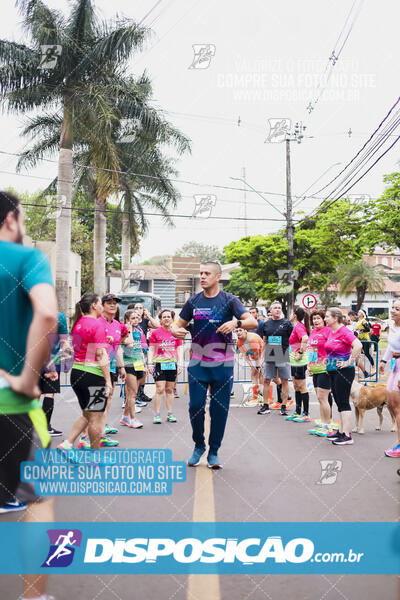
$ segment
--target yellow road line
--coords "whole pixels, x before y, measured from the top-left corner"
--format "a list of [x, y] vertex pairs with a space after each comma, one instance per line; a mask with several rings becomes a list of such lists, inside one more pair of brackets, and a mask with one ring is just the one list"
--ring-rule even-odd
[[[193, 513], [193, 522], [215, 522], [215, 505], [213, 479], [213, 470], [208, 468], [204, 456], [201, 462], [196, 468]], [[209, 575], [196, 575], [190, 574], [188, 577], [187, 596], [187, 600], [220, 600], [221, 596], [220, 591], [219, 575], [215, 574]], [[210, 423], [208, 410], [205, 419], [205, 429], [206, 439], [208, 439]]]

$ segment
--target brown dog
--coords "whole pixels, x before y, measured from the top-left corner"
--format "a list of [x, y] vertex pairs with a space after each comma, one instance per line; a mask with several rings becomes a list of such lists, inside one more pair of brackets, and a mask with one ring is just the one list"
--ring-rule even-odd
[[[379, 426], [376, 427], [376, 430], [381, 430], [383, 419], [383, 407], [386, 402], [386, 387], [380, 385], [376, 386], [365, 386], [353, 380], [350, 396], [355, 408], [356, 425], [352, 431], [360, 434], [364, 434], [364, 419], [365, 411], [376, 408], [379, 418]], [[395, 420], [394, 416], [388, 407], [392, 420], [392, 426], [391, 431], [395, 431]]]

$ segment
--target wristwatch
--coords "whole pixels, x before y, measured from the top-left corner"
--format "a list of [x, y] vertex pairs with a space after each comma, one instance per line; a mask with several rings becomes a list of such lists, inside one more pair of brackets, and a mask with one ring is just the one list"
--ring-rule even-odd
[[241, 328], [242, 326], [242, 322], [241, 320], [237, 320], [236, 328]]

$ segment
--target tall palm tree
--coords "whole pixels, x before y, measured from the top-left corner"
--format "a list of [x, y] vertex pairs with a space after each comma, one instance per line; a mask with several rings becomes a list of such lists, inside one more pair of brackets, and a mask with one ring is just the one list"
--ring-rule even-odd
[[[132, 52], [141, 46], [147, 34], [147, 30], [128, 20], [118, 20], [114, 27], [105, 24], [96, 18], [91, 0], [74, 0], [69, 16], [65, 17], [59, 12], [49, 8], [40, 0], [17, 0], [23, 19], [23, 23], [31, 40], [26, 45], [4, 40], [0, 40], [0, 97], [10, 111], [23, 113], [40, 108], [44, 110], [57, 108], [61, 114], [61, 125], [58, 134], [59, 150], [57, 188], [58, 203], [62, 210], [57, 222], [57, 234], [56, 284], [60, 310], [68, 314], [68, 288], [71, 220], [72, 170], [72, 153], [76, 127], [86, 123], [85, 118], [92, 108], [90, 102], [97, 98], [97, 108], [100, 112], [102, 108], [101, 96], [103, 87], [119, 76]], [[109, 142], [110, 128], [103, 147], [104, 153], [114, 150]], [[108, 161], [115, 165], [116, 155], [111, 151]], [[105, 193], [101, 177], [98, 186], [99, 194]]]
[[361, 309], [367, 291], [375, 296], [379, 293], [384, 293], [384, 277], [385, 273], [381, 266], [373, 266], [361, 259], [352, 263], [342, 265], [338, 268], [336, 277], [339, 287], [339, 292], [348, 297], [356, 290], [356, 312]]

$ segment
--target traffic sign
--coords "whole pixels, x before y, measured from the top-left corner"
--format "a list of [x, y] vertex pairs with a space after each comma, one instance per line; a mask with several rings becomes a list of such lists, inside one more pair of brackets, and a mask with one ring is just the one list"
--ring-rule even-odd
[[302, 301], [303, 306], [307, 309], [311, 309], [315, 307], [317, 303], [317, 299], [314, 294], [310, 293], [308, 293], [303, 296]]

